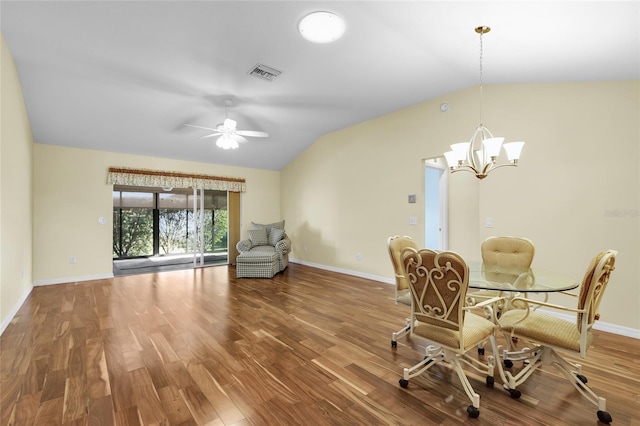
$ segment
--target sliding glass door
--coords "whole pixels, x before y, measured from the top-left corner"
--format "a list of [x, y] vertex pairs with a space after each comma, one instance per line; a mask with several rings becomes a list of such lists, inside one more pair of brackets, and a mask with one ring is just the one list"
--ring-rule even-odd
[[113, 193], [113, 260], [149, 258], [184, 259], [187, 264], [191, 257], [194, 266], [203, 266], [209, 263], [228, 263], [228, 223], [227, 192], [208, 190], [194, 192], [192, 189], [173, 189], [169, 191], [158, 188], [115, 186]]

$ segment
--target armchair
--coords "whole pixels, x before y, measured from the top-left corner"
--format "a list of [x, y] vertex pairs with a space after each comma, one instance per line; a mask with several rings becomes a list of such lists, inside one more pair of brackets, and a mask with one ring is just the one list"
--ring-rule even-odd
[[[496, 280], [500, 280], [500, 276], [518, 274], [529, 269], [533, 260], [535, 252], [535, 247], [530, 239], [508, 236], [494, 236], [486, 239], [481, 245], [481, 253], [485, 275], [495, 277]], [[501, 296], [500, 292], [489, 290], [480, 290], [467, 293], [467, 305], [474, 305], [481, 301]], [[493, 306], [487, 306], [485, 316], [488, 320], [495, 316], [499, 318], [506, 306], [504, 298]], [[484, 342], [478, 346], [478, 354], [484, 355]], [[521, 302], [509, 302], [514, 303], [520, 308], [525, 307]]]
[[[497, 276], [501, 274], [512, 274], [516, 271], [524, 272], [530, 268], [535, 254], [535, 248], [531, 240], [524, 238], [505, 236], [494, 236], [486, 239], [481, 246], [481, 254], [484, 268], [486, 274]], [[481, 290], [468, 293], [467, 301], [469, 305], [473, 305], [477, 301], [500, 296], [497, 291]], [[499, 306], [495, 316], [500, 316], [503, 306]]]
[[[598, 308], [614, 267], [617, 252], [613, 250], [598, 253], [590, 263], [582, 282], [579, 294], [565, 293], [577, 298], [577, 308], [570, 308], [541, 301], [535, 301], [516, 297], [526, 303], [523, 309], [512, 309], [504, 312], [498, 321], [498, 325], [505, 336], [510, 348], [502, 354], [506, 360], [517, 361], [524, 361], [523, 368], [515, 375], [508, 371], [500, 370], [501, 377], [512, 398], [519, 398], [522, 394], [515, 388], [527, 380], [533, 372], [542, 366], [553, 365], [588, 401], [597, 406], [597, 418], [604, 423], [611, 423], [612, 417], [606, 410], [606, 399], [598, 396], [586, 385], [587, 379], [581, 372], [581, 365], [564, 358], [560, 352], [584, 358], [593, 338], [592, 327], [599, 318]], [[554, 315], [533, 309], [532, 305], [542, 306], [551, 310], [559, 310], [575, 314], [577, 319], [573, 322]], [[518, 351], [510, 338], [515, 336], [533, 346]]]
[[[257, 272], [257, 265], [244, 267], [240, 265], [251, 263], [262, 263], [263, 268], [274, 254], [277, 260], [277, 264], [273, 265], [272, 273], [284, 271], [288, 265], [289, 261], [289, 253], [291, 249], [291, 241], [284, 231], [284, 221], [267, 224], [260, 224], [251, 222], [251, 228], [248, 232], [248, 238], [240, 241], [235, 245], [239, 253], [237, 258], [238, 268], [244, 271], [242, 276], [265, 276]], [[268, 273], [265, 269], [262, 273]], [[259, 256], [263, 255], [264, 259]]]
[[[405, 248], [410, 247], [414, 249], [418, 248], [414, 241], [408, 236], [401, 237], [396, 235], [387, 239], [387, 244], [389, 253], [394, 270], [396, 286], [395, 287], [395, 302], [411, 307], [411, 296], [408, 282], [404, 274], [404, 270], [402, 264], [402, 253]], [[398, 331], [392, 333], [391, 346], [393, 348], [397, 347], [397, 339], [407, 334], [411, 328], [411, 322], [410, 318], [406, 318], [404, 327]]]
[[[490, 299], [472, 307], [465, 306], [465, 296], [468, 288], [469, 268], [463, 259], [456, 253], [448, 251], [438, 252], [428, 249], [416, 250], [408, 247], [403, 253], [403, 265], [410, 288], [412, 300], [411, 335], [425, 339], [433, 345], [427, 346], [427, 354], [421, 362], [409, 368], [404, 368], [403, 378], [399, 380], [400, 387], [408, 388], [408, 379], [419, 375], [441, 361], [446, 361], [451, 365], [462, 383], [463, 389], [472, 402], [467, 408], [468, 417], [475, 418], [479, 416], [480, 396], [473, 389], [463, 369], [463, 364], [486, 376], [486, 386], [493, 386], [494, 382], [493, 374], [495, 363], [494, 356], [487, 356], [487, 364], [467, 355], [468, 349], [485, 340], [490, 340], [494, 354], [498, 354], [494, 333], [496, 326], [494, 322], [468, 311], [486, 304], [496, 303], [497, 299]], [[499, 363], [498, 368], [502, 371]]]

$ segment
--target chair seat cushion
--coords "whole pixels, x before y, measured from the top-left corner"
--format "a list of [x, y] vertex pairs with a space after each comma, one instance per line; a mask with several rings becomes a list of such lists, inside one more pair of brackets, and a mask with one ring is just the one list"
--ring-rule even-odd
[[[503, 313], [499, 321], [499, 325], [502, 330], [509, 333], [513, 332], [514, 335], [537, 342], [578, 352], [580, 351], [580, 333], [574, 321], [569, 321], [538, 311], [531, 311], [526, 319], [519, 322], [526, 314], [527, 310], [515, 309]], [[587, 346], [590, 345], [593, 337], [590, 330], [587, 335]]]
[[[469, 348], [477, 345], [482, 342], [494, 333], [495, 328], [495, 324], [487, 319], [473, 313], [466, 313], [464, 321], [464, 326], [462, 330], [465, 348]], [[430, 341], [436, 343], [452, 348], [460, 349], [460, 340], [458, 331], [432, 325], [418, 321], [416, 325], [413, 329], [413, 333]]]

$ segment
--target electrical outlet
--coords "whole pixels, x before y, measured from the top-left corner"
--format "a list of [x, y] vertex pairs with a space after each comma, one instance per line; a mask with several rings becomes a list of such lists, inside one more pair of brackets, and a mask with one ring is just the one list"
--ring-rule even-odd
[[485, 227], [488, 228], [492, 228], [493, 226], [493, 221], [492, 217], [486, 217], [485, 223]]
[[417, 225], [417, 217], [415, 216], [410, 216], [409, 220], [409, 224], [412, 225]]
[[70, 264], [76, 264], [77, 262], [77, 258], [74, 256], [70, 256], [69, 261]]
[[357, 253], [356, 254], [356, 259], [357, 261], [361, 261], [363, 257], [362, 255], [363, 254], [359, 252]]

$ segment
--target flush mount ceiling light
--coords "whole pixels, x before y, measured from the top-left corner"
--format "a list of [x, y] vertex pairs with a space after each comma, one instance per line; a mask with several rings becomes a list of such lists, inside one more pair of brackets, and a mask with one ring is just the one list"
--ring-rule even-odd
[[[486, 26], [475, 27], [475, 32], [479, 34], [480, 44], [480, 122], [469, 142], [462, 142], [451, 145], [452, 150], [444, 154], [451, 172], [464, 171], [473, 172], [478, 179], [483, 179], [494, 169], [506, 166], [517, 166], [520, 155], [524, 142], [510, 142], [503, 145], [504, 137], [494, 137], [482, 122], [482, 93], [483, 49], [482, 36], [491, 30]], [[498, 160], [502, 148], [504, 148], [508, 162], [499, 164]]]
[[300, 20], [298, 26], [298, 30], [305, 39], [315, 43], [326, 43], [334, 41], [340, 38], [345, 33], [345, 23], [340, 17], [330, 12], [322, 11], [310, 13]]

